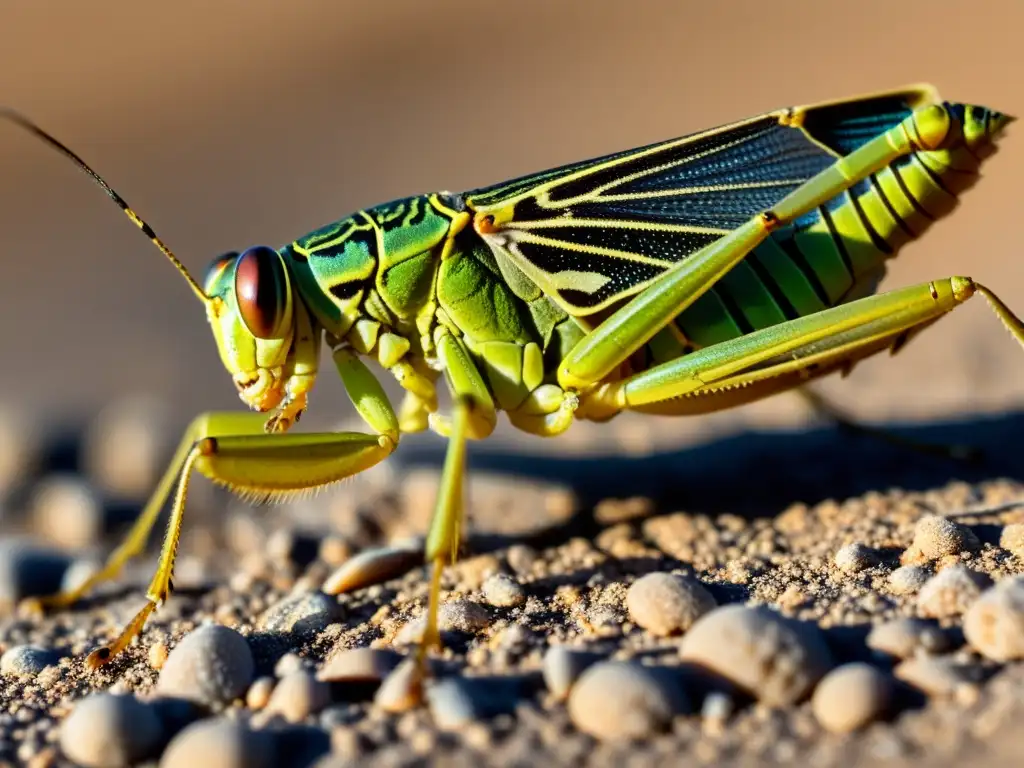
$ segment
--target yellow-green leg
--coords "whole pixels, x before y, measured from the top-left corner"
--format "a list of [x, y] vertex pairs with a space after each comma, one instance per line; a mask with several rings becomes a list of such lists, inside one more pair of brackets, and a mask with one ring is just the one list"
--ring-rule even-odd
[[421, 640], [419, 656], [421, 664], [430, 648], [441, 647], [438, 625], [441, 580], [445, 566], [454, 562], [458, 552], [464, 520], [464, 492], [466, 439], [483, 439], [493, 431], [496, 421], [496, 410], [483, 378], [459, 341], [449, 334], [445, 334], [438, 340], [438, 348], [453, 397], [453, 416], [451, 420], [432, 418], [433, 427], [449, 438], [445, 461], [440, 481], [435, 510], [425, 547], [425, 559], [433, 566], [431, 578], [424, 634]]
[[576, 345], [564, 359], [558, 371], [558, 383], [566, 390], [584, 390], [602, 381], [624, 361], [709, 289], [778, 228], [792, 223], [802, 215], [827, 201], [898, 158], [915, 150], [940, 148], [949, 138], [950, 118], [944, 107], [932, 105], [919, 110], [895, 127], [834, 163], [781, 200], [773, 209], [751, 219], [728, 234], [688, 257], [610, 316]]
[[105, 578], [114, 577], [129, 558], [140, 553], [172, 486], [177, 482], [171, 513], [156, 572], [147, 590], [147, 602], [111, 644], [91, 652], [86, 663], [94, 668], [111, 660], [139, 634], [150, 614], [171, 594], [174, 561], [186, 502], [189, 478], [193, 469], [234, 491], [256, 498], [274, 498], [291, 492], [319, 487], [355, 474], [380, 462], [394, 450], [399, 438], [398, 419], [379, 382], [359, 359], [346, 348], [334, 351], [334, 360], [346, 389], [356, 409], [376, 434], [352, 432], [295, 434], [267, 433], [268, 425], [277, 424], [273, 416], [248, 413], [210, 413], [196, 418], [186, 431], [174, 459], [125, 542], [111, 556], [103, 570], [77, 590], [42, 602], [54, 605], [69, 605]]
[[699, 400], [750, 390], [763, 397], [792, 387], [800, 378], [810, 378], [884, 350], [896, 342], [907, 332], [924, 328], [978, 292], [984, 296], [1020, 344], [1024, 345], [1024, 326], [991, 291], [965, 277], [953, 277], [869, 297], [754, 332], [665, 363], [609, 385], [601, 390], [601, 400], [618, 408], [640, 410], [679, 398]]

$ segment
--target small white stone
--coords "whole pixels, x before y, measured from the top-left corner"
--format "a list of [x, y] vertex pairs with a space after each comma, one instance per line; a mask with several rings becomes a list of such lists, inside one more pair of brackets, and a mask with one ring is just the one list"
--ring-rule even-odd
[[890, 677], [872, 666], [862, 663], [850, 663], [834, 669], [819, 682], [812, 697], [812, 709], [817, 719], [827, 730], [838, 733], [853, 731], [883, 716], [891, 703], [893, 691], [893, 683]]
[[974, 602], [991, 581], [986, 575], [959, 564], [945, 568], [930, 579], [921, 589], [918, 595], [917, 604], [919, 615], [931, 618], [943, 618], [961, 615]]
[[995, 661], [1002, 662], [1024, 658], [1024, 576], [1015, 576], [1003, 580], [987, 590], [970, 606], [964, 618], [964, 634], [971, 646], [984, 656]]
[[299, 670], [290, 673], [279, 680], [272, 693], [266, 708], [268, 712], [281, 715], [288, 722], [297, 723], [318, 712], [330, 703], [330, 695], [328, 683], [317, 680], [309, 671]]
[[497, 607], [514, 607], [523, 604], [526, 600], [526, 595], [521, 585], [513, 578], [505, 574], [494, 574], [485, 580], [482, 586], [483, 598], [491, 605]]
[[878, 556], [874, 550], [860, 543], [851, 543], [842, 547], [835, 553], [834, 562], [839, 569], [847, 573], [857, 573], [872, 567], [878, 564]]
[[635, 663], [607, 661], [595, 664], [584, 671], [569, 695], [568, 712], [574, 724], [581, 730], [601, 740], [623, 740], [647, 738], [668, 728], [674, 715], [688, 713], [690, 705], [682, 689], [673, 689], [653, 671]]
[[872, 627], [866, 641], [869, 648], [880, 653], [897, 658], [904, 659], [912, 657], [921, 649], [929, 653], [941, 652], [949, 648], [949, 638], [941, 629], [930, 622], [918, 618], [900, 617]]
[[716, 601], [704, 586], [696, 579], [664, 572], [649, 573], [636, 580], [630, 587], [626, 596], [626, 605], [632, 620], [651, 633], [660, 636], [666, 636], [687, 631], [698, 619], [716, 606]]
[[701, 616], [681, 641], [680, 655], [683, 660], [696, 663], [727, 679], [768, 705], [787, 706], [801, 701], [834, 664], [830, 650], [817, 626], [789, 619], [768, 608], [727, 605]]
[[222, 718], [201, 720], [188, 726], [174, 737], [164, 752], [159, 763], [160, 768], [269, 768], [276, 765], [274, 740], [271, 732], [264, 730], [253, 730], [238, 722]]
[[187, 699], [203, 705], [225, 704], [243, 695], [253, 680], [255, 669], [255, 663], [248, 643], [242, 635], [224, 626], [211, 624], [202, 626], [190, 633], [172, 650], [160, 672], [156, 690], [163, 695]]
[[55, 651], [32, 645], [20, 645], [9, 648], [0, 658], [0, 674], [22, 676], [37, 676], [47, 667], [58, 663], [60, 657]]
[[893, 570], [889, 577], [889, 585], [892, 592], [899, 595], [911, 594], [920, 590], [932, 575], [931, 570], [919, 565], [904, 565]]
[[965, 551], [972, 551], [981, 547], [977, 537], [971, 529], [940, 516], [928, 515], [921, 518], [915, 527], [914, 539], [910, 548], [904, 555], [905, 558], [914, 559], [936, 560], [946, 556], [958, 554]]
[[567, 699], [572, 687], [583, 672], [590, 666], [604, 658], [601, 654], [573, 650], [564, 646], [554, 646], [549, 648], [544, 657], [543, 664], [543, 677], [548, 690], [560, 701]]
[[1024, 523], [1014, 523], [1006, 525], [1001, 533], [1000, 542], [1000, 546], [1018, 557], [1024, 558]]
[[92, 694], [79, 701], [60, 727], [60, 746], [65, 755], [79, 765], [100, 768], [128, 766], [154, 756], [159, 748], [162, 735], [162, 726], [154, 708], [141, 702], [132, 695]]

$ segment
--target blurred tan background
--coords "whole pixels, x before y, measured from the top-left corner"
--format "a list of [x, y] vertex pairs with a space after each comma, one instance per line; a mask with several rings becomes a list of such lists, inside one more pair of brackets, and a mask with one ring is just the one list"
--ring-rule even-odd
[[[1024, 117], [1024, 2], [911, 2], [554, 2], [538, 0], [486, 3], [409, 0], [376, 3], [248, 0], [164, 3], [0, 0], [0, 100], [33, 117], [92, 163], [153, 226], [196, 274], [220, 252], [259, 243], [278, 245], [360, 207], [422, 191], [471, 188], [554, 165], [679, 135], [770, 109], [924, 81], [936, 83], [947, 98], [971, 101]], [[103, 196], [65, 161], [12, 126], [0, 123], [0, 399], [7, 408], [55, 419], [92, 411], [123, 395], [149, 391], [169, 398], [181, 423], [199, 409], [241, 407], [215, 353], [202, 310], [167, 263]], [[1015, 409], [1024, 404], [1024, 356], [978, 299], [946, 319], [893, 360], [876, 360], [824, 388], [857, 413], [878, 419], [920, 420]], [[1024, 313], [1024, 250], [1021, 239], [1024, 126], [1018, 122], [959, 211], [902, 253], [885, 285], [892, 287], [962, 272], [988, 283]], [[804, 410], [793, 397], [783, 397], [732, 415], [638, 429], [630, 419], [614, 427], [638, 448], [700, 434], [749, 418], [767, 422], [799, 418]], [[314, 414], [335, 419], [351, 411], [333, 374], [326, 369], [314, 400]], [[594, 432], [574, 429], [579, 446]]]

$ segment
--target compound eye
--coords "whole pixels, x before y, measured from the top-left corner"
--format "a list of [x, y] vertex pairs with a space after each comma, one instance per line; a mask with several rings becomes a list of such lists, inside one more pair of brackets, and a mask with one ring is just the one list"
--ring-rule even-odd
[[282, 339], [287, 331], [290, 316], [291, 291], [288, 271], [279, 253], [273, 249], [265, 246], [249, 248], [239, 256], [235, 268], [235, 290], [237, 306], [242, 320], [254, 337], [261, 339]]

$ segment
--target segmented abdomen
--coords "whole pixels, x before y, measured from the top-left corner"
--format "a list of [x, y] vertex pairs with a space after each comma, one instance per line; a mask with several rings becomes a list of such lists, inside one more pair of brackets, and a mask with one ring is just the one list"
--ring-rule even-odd
[[914, 153], [898, 160], [772, 236], [675, 320], [677, 326], [692, 347], [703, 347], [873, 293], [885, 270], [885, 264], [903, 245], [923, 234], [933, 222], [950, 212], [957, 202], [957, 194], [971, 185], [977, 177], [977, 159], [963, 146], [948, 151]]

